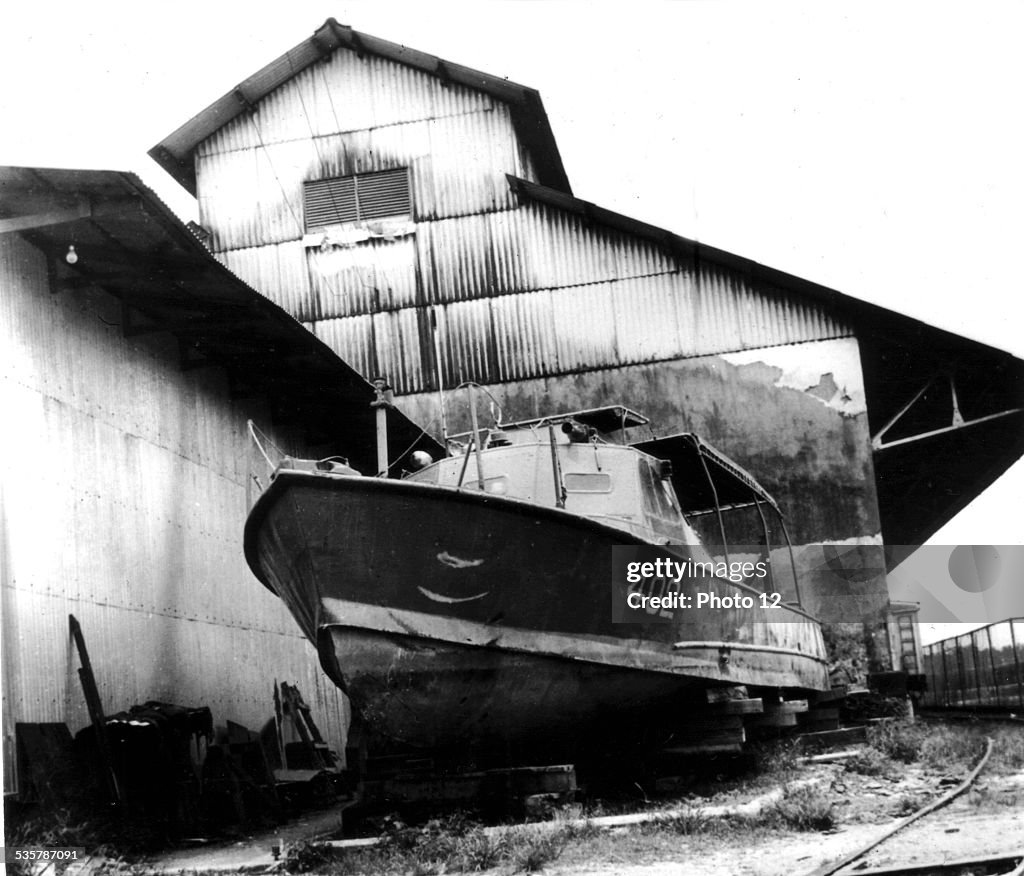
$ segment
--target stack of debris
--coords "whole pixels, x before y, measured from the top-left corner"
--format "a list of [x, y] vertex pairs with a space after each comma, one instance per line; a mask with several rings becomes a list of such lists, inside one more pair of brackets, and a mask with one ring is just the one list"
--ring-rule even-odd
[[[70, 631], [79, 656], [79, 673], [91, 722], [72, 739], [66, 724], [17, 724], [21, 803], [50, 812], [77, 808], [91, 816], [104, 812], [123, 822], [145, 823], [168, 839], [239, 826], [248, 828], [276, 824], [301, 807], [335, 801], [347, 786], [342, 761], [325, 741], [296, 685], [273, 682], [274, 715], [259, 734], [231, 721], [216, 730], [211, 710], [151, 701], [107, 717], [103, 710], [82, 630], [74, 616], [69, 616]], [[91, 794], [81, 794], [82, 788], [93, 789]]]

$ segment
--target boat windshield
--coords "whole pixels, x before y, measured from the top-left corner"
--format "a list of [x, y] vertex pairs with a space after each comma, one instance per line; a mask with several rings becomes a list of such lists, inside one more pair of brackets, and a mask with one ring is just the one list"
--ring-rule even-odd
[[693, 540], [691, 532], [684, 521], [683, 515], [669, 480], [661, 476], [660, 471], [655, 469], [654, 461], [644, 456], [639, 456], [640, 489], [645, 517], [651, 529], [677, 543], [687, 543]]

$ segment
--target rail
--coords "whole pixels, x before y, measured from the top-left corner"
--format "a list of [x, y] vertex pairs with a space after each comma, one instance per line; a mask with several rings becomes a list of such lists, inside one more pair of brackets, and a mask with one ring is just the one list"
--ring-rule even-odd
[[927, 689], [921, 704], [928, 708], [968, 709], [972, 710], [987, 709], [1014, 711], [1024, 709], [1024, 618], [1014, 618], [993, 623], [970, 632], [926, 646], [923, 650], [923, 670], [927, 680]]
[[986, 765], [991, 755], [994, 744], [991, 737], [986, 737], [986, 750], [978, 763], [967, 777], [960, 784], [943, 795], [910, 815], [902, 819], [866, 845], [848, 854], [836, 861], [823, 865], [805, 876], [831, 876], [866, 855], [886, 840], [909, 825], [949, 803], [969, 788]]

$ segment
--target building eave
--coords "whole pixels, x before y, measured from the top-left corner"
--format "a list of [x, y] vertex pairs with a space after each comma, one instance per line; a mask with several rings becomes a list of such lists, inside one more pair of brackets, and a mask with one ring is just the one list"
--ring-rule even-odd
[[[5, 222], [48, 257], [53, 291], [95, 287], [121, 301], [123, 333], [127, 338], [165, 331], [177, 338], [182, 369], [216, 367], [225, 370], [234, 394], [267, 399], [273, 415], [319, 436], [319, 441], [339, 448], [362, 472], [376, 469], [375, 390], [366, 380], [284, 310], [244, 283], [213, 257], [196, 236], [134, 174], [116, 171], [1, 167], [0, 196]], [[389, 445], [393, 462], [405, 449], [421, 448], [437, 456], [442, 448], [396, 409], [389, 410]], [[72, 266], [65, 261], [69, 245], [75, 245], [77, 260]]]

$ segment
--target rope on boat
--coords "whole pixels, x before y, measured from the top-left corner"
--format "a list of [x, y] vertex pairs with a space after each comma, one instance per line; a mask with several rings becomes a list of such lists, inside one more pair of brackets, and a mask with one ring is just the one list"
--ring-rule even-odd
[[274, 444], [267, 435], [260, 430], [255, 424], [253, 420], [249, 419], [247, 423], [249, 434], [258, 450], [265, 460], [268, 466], [273, 470], [277, 465], [269, 456], [260, 440], [259, 435], [261, 435], [272, 448], [279, 453], [282, 458], [288, 455]]

